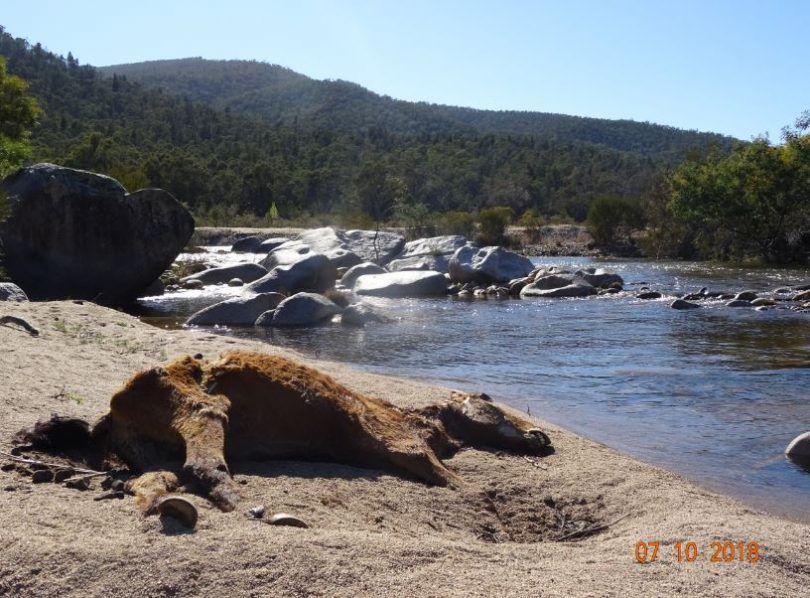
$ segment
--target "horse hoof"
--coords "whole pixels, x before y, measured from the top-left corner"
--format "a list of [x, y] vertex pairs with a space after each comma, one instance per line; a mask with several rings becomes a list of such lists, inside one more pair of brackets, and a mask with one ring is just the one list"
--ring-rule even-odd
[[179, 496], [169, 495], [159, 500], [157, 507], [159, 513], [176, 519], [187, 527], [191, 529], [195, 527], [198, 519], [198, 513], [197, 509], [192, 502], [185, 498]]

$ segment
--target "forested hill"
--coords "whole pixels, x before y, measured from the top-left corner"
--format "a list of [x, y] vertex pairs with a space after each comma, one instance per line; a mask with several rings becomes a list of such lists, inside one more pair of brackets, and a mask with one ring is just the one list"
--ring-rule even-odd
[[[119, 178], [129, 190], [152, 185], [168, 189], [200, 215], [245, 213], [263, 216], [274, 203], [282, 218], [321, 214], [357, 217], [363, 214], [388, 217], [396, 206], [424, 207], [431, 212], [467, 211], [489, 206], [509, 206], [517, 217], [531, 207], [544, 216], [560, 215], [583, 219], [593, 198], [607, 193], [641, 198], [668, 160], [664, 156], [681, 150], [672, 146], [660, 153], [625, 151], [555, 135], [478, 134], [469, 124], [462, 129], [441, 111], [466, 115], [465, 111], [383, 100], [378, 105], [368, 99], [378, 97], [352, 84], [331, 83], [325, 87], [352, 89], [357, 99], [314, 108], [315, 100], [304, 101], [296, 88], [303, 81], [308, 90], [326, 88], [290, 71], [249, 63], [238, 63], [265, 84], [274, 76], [277, 86], [309, 108], [311, 114], [266, 120], [212, 99], [229, 87], [249, 87], [247, 75], [214, 77], [206, 87], [187, 84], [184, 97], [134, 81], [129, 75], [106, 77], [71, 55], [57, 56], [40, 45], [10, 35], [0, 26], [0, 56], [6, 56], [8, 71], [25, 79], [44, 112], [39, 126], [33, 130], [34, 158], [102, 172]], [[364, 126], [374, 120], [364, 112], [362, 127], [339, 123], [326, 127], [341, 112], [355, 115], [354, 104], [371, 111], [373, 106], [399, 106], [391, 120], [414, 125]], [[432, 125], [417, 117], [423, 109], [433, 116]], [[699, 149], [713, 136], [697, 136]], [[662, 129], [635, 124], [646, 132]], [[256, 92], [255, 101], [267, 99]]]
[[344, 81], [317, 81], [283, 67], [255, 61], [216, 61], [199, 58], [189, 58], [109, 66], [99, 69], [107, 75], [117, 74], [218, 108], [260, 117], [272, 123], [280, 122], [315, 129], [349, 132], [378, 127], [400, 134], [457, 134], [461, 133], [527, 135], [567, 142], [587, 142], [652, 156], [672, 163], [681, 160], [688, 151], [712, 142], [728, 150], [734, 140], [717, 134], [683, 130], [671, 127], [625, 120], [611, 120], [535, 112], [491, 111], [402, 101], [376, 94], [356, 84]]

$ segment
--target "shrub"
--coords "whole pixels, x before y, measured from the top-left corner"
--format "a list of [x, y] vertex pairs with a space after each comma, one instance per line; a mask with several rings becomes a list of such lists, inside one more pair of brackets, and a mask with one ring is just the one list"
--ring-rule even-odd
[[475, 230], [475, 218], [470, 212], [452, 211], [444, 214], [440, 222], [440, 228], [442, 233], [447, 234], [461, 235], [467, 238], [471, 237]]
[[614, 245], [619, 242], [624, 242], [633, 245], [631, 234], [644, 226], [644, 213], [638, 202], [634, 199], [612, 195], [597, 197], [592, 203], [588, 211], [586, 222], [587, 228], [597, 245], [605, 246]]
[[486, 208], [480, 211], [478, 220], [480, 225], [479, 242], [485, 245], [496, 245], [504, 243], [506, 229], [512, 218], [512, 209], [504, 206]]

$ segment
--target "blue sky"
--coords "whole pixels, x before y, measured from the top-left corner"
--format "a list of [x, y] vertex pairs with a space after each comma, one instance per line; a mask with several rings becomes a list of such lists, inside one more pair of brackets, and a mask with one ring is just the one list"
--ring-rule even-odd
[[353, 1], [303, 0], [271, 1], [141, 0], [134, 2], [3, 0], [0, 22], [9, 32], [61, 54], [71, 51], [81, 62], [97, 65], [192, 56], [251, 59], [280, 64], [317, 79], [346, 79], [395, 98], [492, 109], [516, 109], [657, 122], [684, 128], [715, 131], [746, 139], [767, 132], [776, 141], [781, 128], [810, 107], [810, 43], [806, 25], [810, 22], [810, 0], [641, 0], [475, 1], [439, 0]]

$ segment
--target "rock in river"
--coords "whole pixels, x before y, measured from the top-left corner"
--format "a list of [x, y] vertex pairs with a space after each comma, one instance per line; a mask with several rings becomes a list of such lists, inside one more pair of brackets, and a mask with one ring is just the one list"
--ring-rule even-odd
[[285, 327], [314, 325], [329, 319], [342, 311], [338, 305], [320, 294], [301, 292], [285, 299], [271, 312], [260, 315], [254, 323], [258, 326], [264, 326]]
[[386, 269], [372, 262], [363, 262], [348, 269], [341, 278], [340, 281], [345, 287], [352, 288], [357, 278], [363, 275], [372, 274], [381, 274], [386, 272]]
[[791, 441], [785, 450], [785, 454], [790, 458], [797, 461], [810, 462], [810, 432], [806, 432], [798, 436]]
[[506, 282], [523, 277], [530, 273], [534, 267], [531, 261], [527, 258], [498, 246], [488, 246], [479, 249], [471, 245], [465, 245], [456, 250], [449, 262], [449, 273], [452, 282], [479, 282], [483, 283]]
[[63, 298], [88, 299], [107, 304], [119, 304], [133, 299], [166, 270], [190, 238], [194, 228], [194, 221], [188, 211], [168, 192], [157, 189], [143, 189], [129, 194], [115, 179], [94, 173], [47, 164], [39, 164], [16, 171], [2, 182], [10, 204], [10, 216], [0, 227], [5, 253], [5, 266], [10, 276], [33, 300]]
[[180, 283], [185, 283], [190, 280], [200, 280], [204, 285], [208, 285], [228, 283], [232, 279], [237, 278], [244, 282], [251, 282], [260, 278], [268, 273], [267, 269], [258, 264], [252, 263], [241, 263], [208, 269], [181, 279]]
[[243, 292], [248, 293], [279, 292], [291, 293], [305, 291], [323, 292], [333, 286], [337, 275], [336, 269], [326, 256], [308, 251], [298, 260], [292, 263], [275, 267], [268, 274], [246, 286]]
[[414, 297], [444, 295], [447, 291], [448, 281], [444, 274], [434, 271], [402, 271], [360, 276], [355, 282], [354, 291], [360, 295], [369, 295], [389, 297]]
[[687, 301], [683, 299], [675, 299], [670, 305], [671, 309], [684, 310], [691, 309], [700, 308], [700, 305]]
[[251, 326], [262, 313], [275, 308], [286, 297], [280, 293], [270, 292], [268, 293], [261, 293], [248, 297], [235, 297], [207, 307], [195, 313], [187, 319], [186, 324], [199, 326], [214, 325]]

